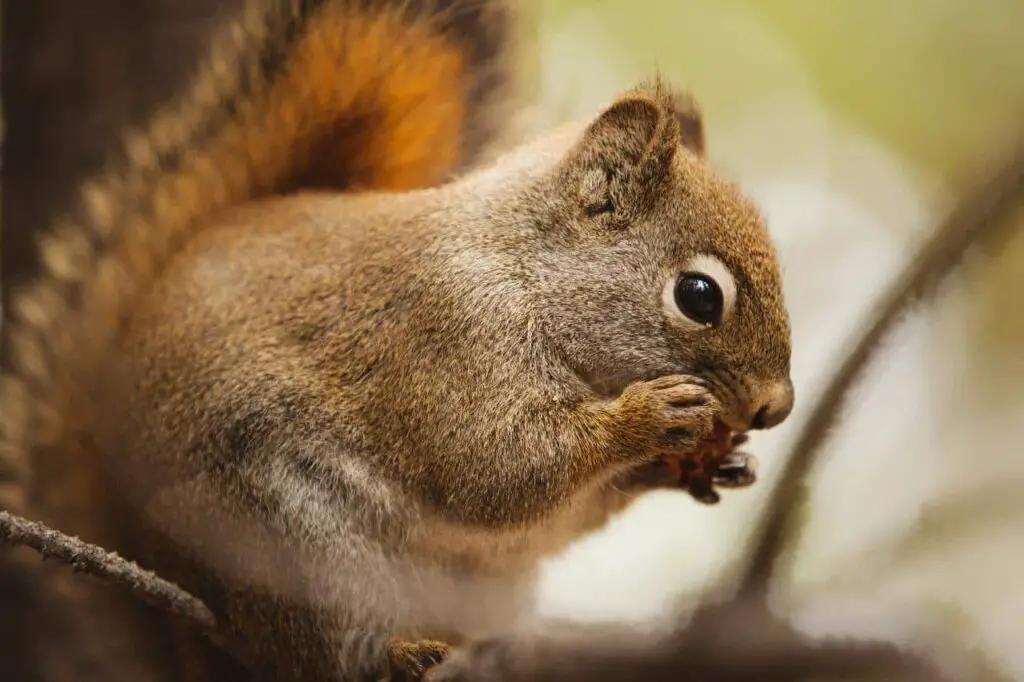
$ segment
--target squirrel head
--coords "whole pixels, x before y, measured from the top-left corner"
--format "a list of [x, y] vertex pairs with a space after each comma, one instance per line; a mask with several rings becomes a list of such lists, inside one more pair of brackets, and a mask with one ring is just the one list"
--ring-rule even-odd
[[723, 405], [722, 420], [735, 431], [772, 427], [788, 417], [794, 401], [790, 372], [790, 327], [776, 254], [761, 214], [735, 185], [718, 176], [706, 162], [702, 114], [692, 98], [656, 82], [625, 93], [575, 135], [566, 152], [536, 188], [527, 191], [523, 208], [543, 244], [526, 277], [539, 300], [536, 316], [545, 321], [545, 337], [557, 344], [557, 352], [590, 387], [606, 396], [616, 395], [629, 382], [669, 374], [689, 374], [704, 377]]

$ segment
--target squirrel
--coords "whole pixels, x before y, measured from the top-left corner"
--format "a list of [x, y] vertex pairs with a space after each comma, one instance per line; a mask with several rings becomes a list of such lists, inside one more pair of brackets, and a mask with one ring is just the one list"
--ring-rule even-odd
[[45, 521], [119, 552], [200, 596], [216, 615], [223, 641], [210, 643], [165, 623], [121, 635], [173, 640], [175, 655], [152, 656], [151, 679], [356, 680], [380, 674], [396, 637], [431, 661], [474, 632], [488, 605], [448, 608], [443, 585], [507, 583], [510, 619], [540, 560], [595, 529], [644, 491], [678, 482], [639, 474], [666, 457], [685, 457], [721, 427], [738, 434], [783, 423], [793, 408], [790, 329], [776, 253], [758, 208], [707, 163], [702, 114], [694, 99], [657, 78], [624, 92], [596, 115], [500, 150], [513, 96], [514, 13], [506, 3], [471, 0], [392, 2], [249, 0], [218, 34], [188, 92], [125, 139], [125, 157], [82, 185], [80, 207], [41, 236], [41, 274], [13, 293], [6, 339], [11, 366], [0, 381], [1, 458], [31, 473], [29, 509]]

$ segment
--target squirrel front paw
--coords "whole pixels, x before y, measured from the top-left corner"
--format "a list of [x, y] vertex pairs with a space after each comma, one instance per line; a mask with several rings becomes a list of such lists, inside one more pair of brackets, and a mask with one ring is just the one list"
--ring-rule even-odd
[[523, 678], [523, 661], [519, 660], [524, 652], [520, 651], [521, 643], [516, 638], [498, 637], [489, 639], [475, 641], [452, 651], [441, 664], [431, 669], [424, 678], [424, 682], [497, 682], [518, 680]]
[[649, 459], [663, 455], [678, 455], [693, 450], [699, 442], [711, 434], [721, 409], [719, 402], [710, 391], [705, 381], [698, 377], [687, 375], [670, 375], [628, 385], [614, 404], [616, 426], [630, 457]]

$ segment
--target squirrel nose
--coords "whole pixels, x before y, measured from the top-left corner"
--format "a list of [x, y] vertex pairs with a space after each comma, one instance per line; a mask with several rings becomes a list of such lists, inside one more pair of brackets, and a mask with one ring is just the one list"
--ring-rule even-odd
[[787, 378], [769, 386], [764, 401], [755, 413], [751, 422], [751, 429], [769, 429], [783, 422], [791, 414], [794, 403], [794, 390], [791, 380]]

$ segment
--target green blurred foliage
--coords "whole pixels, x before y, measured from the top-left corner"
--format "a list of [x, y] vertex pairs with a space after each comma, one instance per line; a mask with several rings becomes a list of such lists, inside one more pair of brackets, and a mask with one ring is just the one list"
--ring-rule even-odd
[[803, 56], [821, 98], [916, 163], [945, 176], [957, 177], [957, 165], [975, 156], [978, 149], [998, 143], [1010, 129], [1020, 127], [1024, 119], [1024, 4], [1016, 0], [858, 0], [823, 2], [788, 0], [749, 0], [746, 4], [769, 19]]
[[[694, 87], [710, 116], [792, 85], [794, 75], [785, 60], [798, 59], [815, 94], [837, 115], [850, 120], [906, 157], [909, 162], [936, 179], [957, 182], [961, 165], [975, 158], [979, 149], [991, 148], [1024, 121], [1024, 3], [1019, 0], [602, 0], [540, 0], [539, 19], [549, 30], [591, 18], [603, 26], [603, 35], [593, 37], [617, 51], [616, 58], [638, 73], [655, 68]], [[583, 64], [573, 67], [574, 73], [586, 78], [602, 78]], [[779, 39], [790, 54], [779, 54]]]

